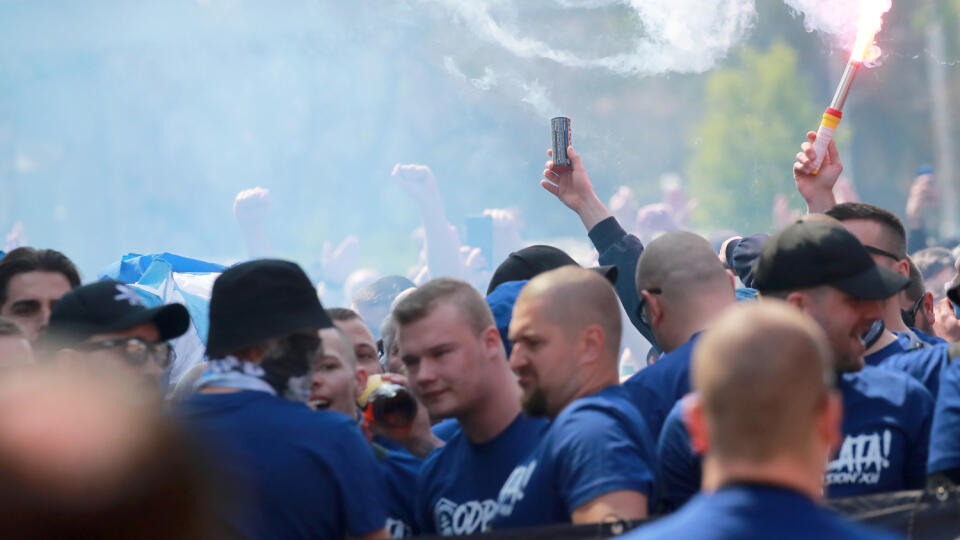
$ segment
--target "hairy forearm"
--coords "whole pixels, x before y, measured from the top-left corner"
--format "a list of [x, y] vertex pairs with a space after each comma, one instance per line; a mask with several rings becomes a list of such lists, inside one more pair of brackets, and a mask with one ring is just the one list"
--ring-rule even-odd
[[607, 208], [594, 193], [590, 197], [586, 197], [584, 201], [576, 210], [577, 215], [579, 216], [585, 228], [589, 233], [598, 223], [612, 216]]

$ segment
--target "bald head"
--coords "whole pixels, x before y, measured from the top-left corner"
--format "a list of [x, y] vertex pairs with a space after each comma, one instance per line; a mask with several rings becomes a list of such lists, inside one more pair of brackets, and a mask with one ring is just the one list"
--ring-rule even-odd
[[536, 276], [522, 290], [517, 299], [517, 304], [524, 302], [540, 301], [544, 302], [542, 309], [552, 323], [561, 327], [571, 335], [575, 335], [591, 325], [598, 325], [604, 332], [606, 352], [616, 361], [618, 357], [622, 330], [618, 300], [615, 292], [609, 282], [599, 274], [593, 271], [574, 266], [565, 266]]
[[676, 231], [665, 234], [652, 241], [643, 251], [638, 262], [636, 277], [636, 285], [639, 290], [662, 289], [662, 297], [665, 303], [685, 305], [713, 290], [730, 290], [729, 277], [722, 263], [707, 240], [693, 233]]
[[711, 455], [723, 460], [761, 463], [788, 455], [804, 456], [814, 447], [817, 414], [829, 392], [833, 374], [832, 355], [825, 335], [817, 324], [786, 304], [775, 300], [738, 305], [725, 312], [699, 342], [693, 354], [692, 381], [702, 400]]

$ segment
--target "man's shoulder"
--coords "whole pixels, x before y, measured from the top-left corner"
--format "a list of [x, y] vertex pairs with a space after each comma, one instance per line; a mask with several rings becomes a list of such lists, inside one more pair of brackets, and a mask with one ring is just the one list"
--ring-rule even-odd
[[623, 386], [629, 390], [634, 390], [638, 388], [651, 388], [655, 390], [665, 389], [663, 379], [676, 378], [680, 380], [688, 374], [690, 369], [691, 355], [694, 345], [694, 339], [676, 349], [665, 354], [653, 363], [637, 372], [623, 383]]
[[639, 411], [629, 398], [628, 393], [620, 386], [612, 386], [592, 395], [575, 400], [561, 412], [547, 430], [555, 437], [591, 438], [608, 434], [611, 428], [619, 427], [626, 432], [646, 425]]
[[846, 384], [844, 388], [856, 395], [873, 400], [888, 402], [899, 406], [910, 400], [932, 401], [933, 399], [930, 393], [923, 384], [907, 373], [897, 370], [880, 368], [867, 366], [858, 372], [843, 375]]

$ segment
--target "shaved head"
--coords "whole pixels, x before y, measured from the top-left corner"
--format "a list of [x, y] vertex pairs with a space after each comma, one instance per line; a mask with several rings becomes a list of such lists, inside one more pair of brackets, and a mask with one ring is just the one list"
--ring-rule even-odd
[[814, 445], [817, 416], [829, 392], [833, 377], [832, 353], [823, 330], [813, 321], [786, 304], [776, 300], [764, 300], [756, 303], [741, 304], [726, 311], [698, 343], [692, 358], [692, 381], [702, 400], [711, 454], [720, 459], [761, 463], [786, 455], [804, 456]]
[[618, 300], [614, 290], [608, 281], [599, 274], [593, 271], [573, 266], [566, 266], [538, 275], [523, 288], [516, 302], [544, 301], [543, 309], [550, 321], [573, 335], [594, 324], [601, 326], [606, 339], [605, 344], [608, 353], [612, 353], [614, 360], [618, 357], [622, 331]]
[[729, 278], [725, 268], [710, 244], [706, 239], [693, 233], [676, 231], [664, 234], [653, 241], [643, 250], [638, 262], [636, 277], [637, 290], [650, 289], [661, 289], [664, 301], [668, 303], [684, 305], [703, 291], [723, 287], [729, 288]]

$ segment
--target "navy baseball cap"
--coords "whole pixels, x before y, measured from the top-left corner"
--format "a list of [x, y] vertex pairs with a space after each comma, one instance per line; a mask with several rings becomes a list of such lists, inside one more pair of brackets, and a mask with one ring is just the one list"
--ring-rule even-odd
[[882, 300], [890, 297], [905, 289], [909, 283], [909, 278], [876, 264], [870, 254], [855, 236], [838, 223], [822, 221], [806, 221], [790, 225], [773, 236], [765, 243], [754, 272], [754, 287], [762, 293], [791, 291], [820, 286], [830, 286], [861, 300]]
[[169, 304], [150, 308], [134, 287], [115, 280], [104, 280], [79, 287], [67, 293], [54, 304], [43, 340], [61, 348], [85, 342], [94, 335], [118, 332], [148, 323], [152, 323], [158, 328], [160, 341], [166, 341], [183, 335], [189, 327], [191, 317], [183, 304]]
[[[504, 283], [514, 281], [525, 281], [547, 271], [569, 265], [580, 266], [569, 254], [558, 248], [547, 245], [533, 245], [511, 253], [498, 267], [491, 278], [487, 291], [487, 295], [491, 294], [498, 286]], [[616, 283], [618, 272], [616, 266], [599, 266], [591, 269], [601, 274], [612, 284]]]

